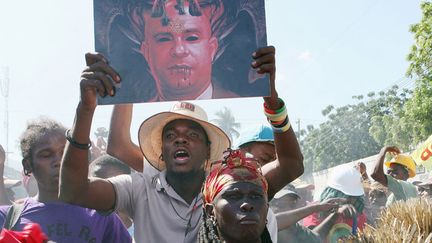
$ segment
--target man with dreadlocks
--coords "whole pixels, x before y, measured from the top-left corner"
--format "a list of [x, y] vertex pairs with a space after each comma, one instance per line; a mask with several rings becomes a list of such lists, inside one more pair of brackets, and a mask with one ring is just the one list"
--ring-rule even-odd
[[233, 243], [241, 242], [254, 243], [265, 243], [272, 242], [269, 232], [266, 226], [266, 217], [268, 209], [268, 187], [266, 179], [262, 174], [259, 165], [255, 159], [251, 158], [247, 158], [243, 152], [239, 150], [228, 151], [224, 159], [216, 162], [212, 164], [211, 170], [203, 186], [203, 219], [198, 240], [199, 243], [216, 243], [220, 242]]

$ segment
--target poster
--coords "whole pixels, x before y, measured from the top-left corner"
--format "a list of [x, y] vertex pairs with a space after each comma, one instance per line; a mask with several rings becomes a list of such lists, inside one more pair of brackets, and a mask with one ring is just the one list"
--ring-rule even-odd
[[94, 0], [95, 40], [95, 50], [104, 55], [121, 76], [122, 82], [116, 89], [115, 97], [99, 98], [98, 104], [107, 104], [151, 102], [183, 100], [208, 99], [267, 96], [270, 94], [269, 80], [267, 75], [259, 75], [251, 68], [252, 54], [259, 47], [267, 46], [266, 35], [264, 0], [127, 0], [123, 1], [113, 0]]
[[417, 165], [423, 165], [429, 172], [432, 168], [432, 134], [427, 140], [414, 151], [411, 155]]

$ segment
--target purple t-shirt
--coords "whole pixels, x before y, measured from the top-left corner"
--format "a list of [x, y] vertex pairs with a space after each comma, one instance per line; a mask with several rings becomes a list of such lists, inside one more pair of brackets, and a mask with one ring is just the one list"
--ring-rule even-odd
[[[131, 237], [117, 215], [113, 213], [106, 216], [100, 214], [94, 210], [81, 207], [60, 202], [41, 203], [31, 198], [27, 198], [24, 203], [25, 205], [21, 216], [14, 229], [15, 230], [21, 231], [26, 224], [31, 223], [38, 223], [50, 240], [61, 243], [71, 243], [90, 242], [95, 243], [116, 242], [132, 242]], [[3, 227], [7, 212], [10, 206], [0, 206], [0, 226]]]

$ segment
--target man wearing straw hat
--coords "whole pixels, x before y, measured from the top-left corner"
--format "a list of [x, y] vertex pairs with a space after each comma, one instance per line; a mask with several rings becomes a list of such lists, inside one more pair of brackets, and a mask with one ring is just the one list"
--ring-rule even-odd
[[[374, 170], [371, 176], [374, 180], [380, 183], [384, 186], [386, 186], [391, 193], [387, 199], [386, 206], [387, 206], [396, 201], [400, 201], [401, 200], [405, 201], [410, 198], [418, 197], [417, 191], [415, 186], [407, 181], [408, 178], [413, 178], [416, 174], [416, 169], [414, 160], [410, 156], [401, 154], [399, 148], [392, 146], [388, 146], [382, 148], [378, 156]], [[387, 153], [389, 153], [394, 156], [392, 160], [384, 163], [384, 160]], [[387, 168], [387, 174], [384, 173], [383, 163]]]
[[[154, 177], [143, 173], [119, 176], [108, 180], [92, 178], [88, 178], [88, 150], [91, 145], [89, 137], [93, 114], [97, 105], [97, 96], [115, 95], [113, 81], [120, 84], [120, 78], [117, 73], [100, 54], [86, 54], [86, 60], [88, 67], [81, 75], [81, 99], [78, 105], [75, 122], [72, 130], [65, 133], [68, 141], [61, 167], [60, 198], [67, 202], [103, 211], [124, 210], [133, 218], [135, 225], [135, 242], [196, 242], [201, 218], [202, 204], [200, 190], [205, 177], [205, 172], [211, 161], [222, 158], [223, 151], [231, 146], [226, 134], [219, 128], [208, 122], [205, 111], [194, 104], [183, 102], [177, 103], [170, 112], [161, 112], [145, 120], [139, 130], [140, 149], [147, 160], [160, 171]], [[275, 87], [275, 47], [265, 47], [256, 51], [253, 55], [252, 67], [262, 74], [270, 74], [271, 96], [264, 98], [265, 113], [275, 133], [275, 142], [278, 159], [261, 168], [269, 184], [268, 194], [270, 198], [285, 185], [303, 173], [303, 158], [295, 135], [290, 125], [284, 103], [278, 97]]]

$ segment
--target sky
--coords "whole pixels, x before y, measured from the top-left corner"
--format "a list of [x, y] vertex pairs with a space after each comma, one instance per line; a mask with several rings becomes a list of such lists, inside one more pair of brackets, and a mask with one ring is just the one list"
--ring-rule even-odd
[[[320, 112], [328, 105], [342, 106], [353, 102], [352, 96], [387, 89], [394, 84], [412, 88], [412, 82], [404, 77], [409, 63], [405, 60], [413, 41], [413, 36], [409, 31], [409, 26], [421, 20], [420, 0], [366, 0], [358, 1], [336, 0], [327, 1], [265, 0], [268, 43], [276, 47], [276, 63], [277, 67], [276, 86], [280, 97], [284, 99], [292, 125], [297, 131], [298, 119], [302, 128], [309, 124], [316, 125], [326, 120]], [[9, 71], [8, 99], [4, 98], [6, 89], [3, 84], [0, 100], [0, 144], [8, 148], [8, 165], [21, 170], [21, 158], [18, 145], [19, 136], [24, 131], [27, 121], [44, 115], [59, 121], [69, 128], [72, 124], [79, 98], [79, 77], [85, 65], [84, 53], [94, 51], [93, 18], [92, 1], [84, 0], [67, 1], [63, 0], [15, 1], [0, 0], [0, 79], [4, 80], [6, 66]], [[225, 106], [230, 108], [243, 127], [266, 123], [262, 108], [263, 98], [244, 98], [233, 100], [228, 99], [195, 102], [207, 110], [210, 120], [215, 118], [214, 113]], [[170, 109], [172, 102], [135, 104], [131, 133], [133, 141], [137, 141], [137, 133], [140, 123], [152, 114]], [[92, 130], [102, 126], [108, 128], [112, 106], [99, 106], [94, 117]], [[8, 143], [6, 143], [6, 112], [8, 116]]]

